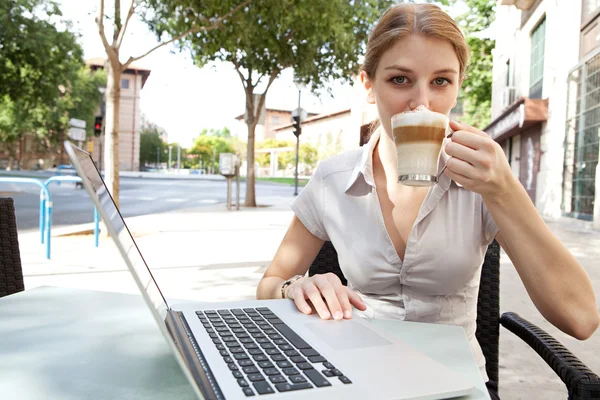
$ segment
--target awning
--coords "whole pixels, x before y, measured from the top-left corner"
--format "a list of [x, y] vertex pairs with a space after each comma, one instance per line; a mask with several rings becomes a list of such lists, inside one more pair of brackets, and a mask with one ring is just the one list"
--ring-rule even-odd
[[522, 97], [506, 109], [503, 113], [487, 126], [484, 130], [489, 135], [496, 141], [503, 141], [510, 137], [523, 132], [537, 124], [547, 121], [548, 117], [548, 99], [531, 99], [526, 97]]

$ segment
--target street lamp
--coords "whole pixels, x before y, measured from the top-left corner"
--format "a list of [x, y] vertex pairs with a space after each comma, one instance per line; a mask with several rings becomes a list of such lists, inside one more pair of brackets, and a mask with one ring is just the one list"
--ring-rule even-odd
[[298, 106], [294, 113], [292, 111], [292, 118], [294, 126], [294, 134], [297, 140], [296, 145], [296, 150], [295, 173], [295, 187], [294, 196], [298, 196], [298, 176], [299, 154], [299, 139], [301, 132], [301, 128], [300, 124], [304, 118], [303, 114], [303, 110], [301, 108], [301, 92], [305, 87], [305, 85], [298, 81], [294, 81], [295, 85], [298, 90]]

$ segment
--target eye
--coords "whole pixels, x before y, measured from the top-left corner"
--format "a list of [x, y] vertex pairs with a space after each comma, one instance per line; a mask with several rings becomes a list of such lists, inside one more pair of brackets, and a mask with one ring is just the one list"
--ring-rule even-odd
[[438, 86], [445, 86], [451, 83], [451, 82], [449, 79], [441, 77], [440, 77], [433, 79], [433, 83]]
[[392, 78], [391, 81], [396, 84], [403, 84], [407, 83], [408, 79], [406, 76], [396, 76]]

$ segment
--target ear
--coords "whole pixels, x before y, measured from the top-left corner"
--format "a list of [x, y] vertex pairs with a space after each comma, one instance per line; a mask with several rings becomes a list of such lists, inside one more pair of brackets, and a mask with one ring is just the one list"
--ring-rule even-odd
[[365, 71], [361, 71], [360, 74], [361, 83], [362, 83], [367, 93], [367, 97], [366, 99], [369, 104], [375, 104], [375, 97], [373, 91], [373, 86], [372, 82], [368, 77]]

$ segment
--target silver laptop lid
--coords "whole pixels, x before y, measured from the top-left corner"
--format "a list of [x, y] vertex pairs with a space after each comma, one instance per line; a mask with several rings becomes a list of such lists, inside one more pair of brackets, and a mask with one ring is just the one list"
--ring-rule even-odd
[[138, 248], [122, 216], [106, 186], [90, 154], [66, 141], [65, 147], [74, 166], [89, 194], [107, 228], [110, 235], [114, 240], [118, 248], [133, 274], [141, 290], [146, 294], [149, 301], [160, 317], [163, 322], [167, 313], [168, 305], [157, 284], [148, 266]]
[[108, 190], [90, 154], [65, 140], [64, 145], [68, 155], [93, 203], [96, 207], [109, 233], [116, 245], [141, 292], [172, 352], [199, 400], [204, 398], [193, 378], [190, 371], [178, 350], [176, 344], [166, 328], [165, 320], [169, 307], [141, 253], [138, 248], [120, 212]]

